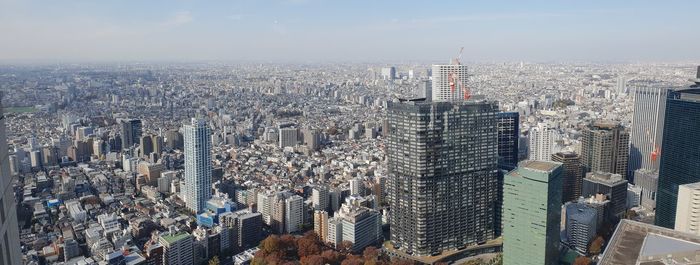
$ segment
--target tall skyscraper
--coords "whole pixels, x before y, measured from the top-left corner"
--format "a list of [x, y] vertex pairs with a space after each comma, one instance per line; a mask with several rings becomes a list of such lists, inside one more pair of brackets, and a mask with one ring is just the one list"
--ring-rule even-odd
[[561, 182], [563, 170], [561, 164], [557, 162], [539, 161], [528, 160], [520, 163], [516, 169], [506, 174], [504, 182], [503, 215], [503, 263], [511, 265], [524, 264], [522, 265], [540, 264], [551, 265], [558, 264], [559, 255], [558, 255], [560, 236], [561, 204]]
[[547, 125], [543, 123], [539, 123], [538, 126], [531, 128], [529, 132], [529, 160], [550, 161], [551, 159], [551, 155], [556, 152], [556, 142], [560, 137], [557, 131]]
[[502, 112], [498, 114], [498, 141], [499, 169], [512, 170], [517, 166], [518, 160], [520, 128], [519, 125], [519, 112]]
[[584, 129], [581, 142], [581, 160], [583, 164], [588, 172], [597, 171], [619, 174], [626, 178], [629, 150], [629, 131], [619, 124], [611, 122], [595, 122]]
[[[0, 247], [0, 263], [5, 264], [22, 264], [22, 256], [19, 237], [19, 227], [17, 221], [17, 213], [16, 209], [13, 185], [13, 178], [10, 172], [9, 156], [7, 143], [4, 110], [1, 101], [0, 103]], [[0, 100], [3, 98], [0, 92]]]
[[695, 80], [697, 84], [688, 89], [669, 92], [667, 99], [662, 143], [663, 149], [661, 154], [656, 205], [656, 217], [655, 224], [672, 229], [675, 225], [676, 207], [678, 185], [700, 182], [700, 80]]
[[700, 215], [696, 214], [698, 208], [700, 208], [700, 182], [679, 185], [678, 190], [678, 196], [675, 221], [675, 230], [700, 235]]
[[131, 119], [129, 120], [125, 120], [121, 121], [121, 137], [122, 143], [121, 147], [126, 149], [131, 147], [135, 144], [138, 143], [142, 134], [142, 125], [141, 120], [135, 119]]
[[293, 233], [302, 229], [301, 225], [302, 226], [304, 222], [304, 202], [302, 197], [298, 195], [294, 195], [285, 199], [284, 219], [285, 229], [285, 233]]
[[328, 231], [328, 214], [326, 211], [322, 210], [315, 210], [314, 213], [314, 231], [322, 242], [326, 242], [327, 241]]
[[192, 119], [190, 124], [184, 124], [184, 143], [185, 171], [184, 175], [186, 186], [185, 201], [188, 208], [194, 212], [198, 213], [204, 210], [206, 205], [206, 201], [210, 199], [212, 193], [211, 189], [212, 171], [210, 129], [205, 120], [199, 119]]
[[562, 203], [573, 201], [577, 200], [582, 194], [582, 184], [584, 176], [584, 169], [580, 162], [580, 158], [576, 153], [570, 152], [560, 152], [552, 155], [551, 161], [562, 163], [563, 164], [562, 189]]
[[467, 66], [456, 64], [451, 64], [447, 65], [432, 65], [432, 101], [460, 101], [464, 99], [464, 89], [467, 83], [469, 76], [468, 78]]
[[495, 223], [495, 208], [499, 202], [497, 182], [498, 140], [497, 122], [498, 105], [494, 102], [477, 100], [446, 102], [411, 101], [388, 102], [388, 135], [387, 139], [388, 173], [387, 190], [390, 208], [391, 242], [395, 249], [413, 255], [430, 255], [476, 243], [482, 243], [494, 238]]
[[319, 185], [312, 188], [312, 207], [316, 210], [318, 210], [327, 211], [329, 207], [329, 192], [327, 187]]
[[628, 172], [634, 178], [634, 171], [640, 169], [645, 169], [655, 171], [659, 169], [659, 153], [662, 148], [663, 127], [665, 114], [665, 109], [667, 94], [671, 90], [667, 88], [647, 87], [641, 87], [634, 90], [634, 108], [633, 119], [630, 134], [630, 148]]

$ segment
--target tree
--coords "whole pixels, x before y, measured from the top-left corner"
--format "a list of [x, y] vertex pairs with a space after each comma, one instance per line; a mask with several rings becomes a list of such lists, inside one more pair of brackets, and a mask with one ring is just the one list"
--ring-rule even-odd
[[334, 265], [340, 264], [343, 258], [343, 257], [339, 252], [332, 250], [324, 250], [321, 255], [327, 263]]
[[579, 256], [581, 257], [577, 257], [574, 262], [573, 265], [590, 265], [591, 263], [591, 259], [587, 257], [583, 256]]
[[363, 252], [363, 257], [365, 261], [366, 262], [371, 260], [372, 261], [377, 261], [378, 258], [380, 253], [379, 252], [375, 247], [371, 246], [366, 248], [365, 249]]
[[343, 240], [337, 247], [337, 249], [342, 253], [350, 253], [352, 249], [353, 244], [351, 241]]
[[298, 256], [301, 258], [314, 255], [317, 255], [321, 253], [321, 248], [320, 244], [319, 244], [312, 239], [306, 238], [302, 238], [297, 241]]
[[276, 235], [270, 235], [260, 243], [260, 249], [266, 253], [264, 254], [268, 254], [279, 251], [281, 246], [280, 238]]
[[589, 253], [593, 255], [596, 255], [601, 253], [602, 247], [605, 242], [602, 236], [597, 236], [591, 243], [589, 247]]
[[220, 265], [220, 262], [218, 256], [215, 256], [209, 260], [208, 265]]
[[364, 264], [363, 260], [359, 256], [353, 255], [347, 255], [345, 260], [342, 261], [341, 265], [362, 265]]
[[281, 246], [281, 248], [287, 251], [294, 251], [295, 248], [296, 250], [296, 240], [297, 240], [294, 236], [287, 234], [280, 236]]
[[326, 263], [323, 257], [319, 255], [310, 255], [312, 256], [308, 256], [302, 257], [300, 261], [301, 265], [323, 265]]

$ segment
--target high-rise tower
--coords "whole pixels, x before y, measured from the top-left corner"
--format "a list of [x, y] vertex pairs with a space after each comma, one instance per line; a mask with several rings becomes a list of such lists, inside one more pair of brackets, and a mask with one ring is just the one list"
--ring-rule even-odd
[[[13, 185], [13, 178], [10, 172], [9, 156], [6, 135], [5, 119], [1, 102], [0, 104], [0, 247], [0, 264], [22, 264], [22, 255], [20, 251], [19, 229], [17, 221], [17, 213]], [[0, 102], [2, 98], [2, 94], [0, 94]]]
[[459, 64], [450, 64], [446, 65], [432, 65], [432, 101], [460, 101], [464, 99], [465, 93], [464, 86], [468, 80], [467, 66]]
[[656, 204], [656, 225], [673, 228], [675, 224], [678, 190], [679, 185], [700, 182], [700, 71], [699, 76], [691, 81], [696, 83], [689, 88], [672, 91], [668, 93], [666, 105], [662, 144], [663, 148], [661, 153], [658, 183], [658, 190]]
[[497, 119], [498, 108], [497, 103], [479, 100], [443, 102], [412, 101], [388, 102], [388, 131], [387, 144], [388, 166], [388, 193], [390, 208], [391, 241], [395, 249], [413, 255], [430, 255], [476, 243], [482, 243], [494, 238], [495, 230], [498, 225], [495, 221], [495, 209], [499, 203], [497, 181], [498, 142]]
[[581, 144], [581, 163], [585, 166], [587, 171], [598, 171], [619, 174], [625, 179], [627, 175], [627, 170], [629, 150], [629, 131], [618, 123], [606, 122], [595, 122], [586, 128], [583, 132]]
[[121, 137], [122, 143], [121, 147], [126, 149], [131, 147], [135, 144], [139, 142], [142, 134], [142, 125], [141, 120], [135, 119], [131, 119], [129, 120], [124, 120], [120, 122], [121, 130]]
[[532, 160], [547, 161], [551, 161], [551, 155], [556, 152], [556, 142], [559, 138], [558, 132], [551, 128], [546, 124], [540, 123], [535, 127], [531, 128], [529, 132], [529, 159]]
[[199, 119], [192, 119], [191, 124], [185, 124], [183, 129], [184, 133], [185, 178], [186, 190], [185, 196], [186, 206], [194, 212], [200, 213], [205, 207], [207, 200], [211, 198], [211, 181], [212, 177], [211, 144], [210, 129], [205, 120]]
[[634, 111], [632, 124], [630, 132], [630, 141], [629, 168], [628, 173], [633, 177], [634, 171], [640, 169], [646, 169], [652, 171], [657, 171], [659, 166], [659, 153], [662, 149], [661, 142], [663, 135], [663, 129], [666, 99], [670, 89], [666, 88], [650, 87], [635, 88], [634, 95]]

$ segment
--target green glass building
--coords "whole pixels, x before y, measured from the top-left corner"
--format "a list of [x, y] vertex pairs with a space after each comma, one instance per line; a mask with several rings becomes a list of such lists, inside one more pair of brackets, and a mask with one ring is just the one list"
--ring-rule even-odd
[[558, 264], [558, 255], [561, 212], [562, 164], [557, 162], [539, 161], [522, 161], [516, 169], [506, 174], [504, 181], [503, 204], [503, 260], [505, 265]]

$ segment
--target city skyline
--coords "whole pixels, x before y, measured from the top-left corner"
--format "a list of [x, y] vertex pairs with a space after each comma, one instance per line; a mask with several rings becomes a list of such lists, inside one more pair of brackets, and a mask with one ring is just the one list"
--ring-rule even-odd
[[693, 34], [694, 14], [700, 3], [689, 1], [654, 2], [644, 1], [636, 3], [595, 1], [559, 3], [553, 2], [444, 2], [432, 4], [417, 2], [361, 2], [341, 3], [328, 1], [300, 0], [260, 2], [237, 2], [216, 1], [205, 4], [187, 1], [116, 2], [68, 1], [26, 1], [4, 0], [0, 2], [0, 30], [9, 41], [0, 42], [0, 62], [167, 61], [302, 62], [399, 62], [413, 61], [448, 63], [460, 47], [465, 47], [463, 62], [531, 61], [536, 62], [588, 61], [599, 62], [686, 62], [700, 59], [692, 50], [700, 38]]

